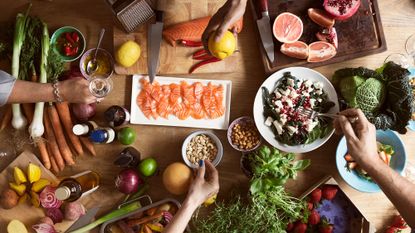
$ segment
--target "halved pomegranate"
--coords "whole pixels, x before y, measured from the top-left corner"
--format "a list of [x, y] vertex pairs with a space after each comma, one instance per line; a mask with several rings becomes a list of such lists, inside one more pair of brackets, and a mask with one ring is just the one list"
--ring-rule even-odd
[[301, 41], [295, 41], [297, 42], [289, 43], [285, 43], [281, 45], [280, 51], [284, 54], [290, 57], [292, 57], [300, 59], [307, 59], [309, 53], [309, 49], [307, 44]]
[[320, 62], [328, 60], [335, 56], [337, 52], [335, 47], [331, 44], [327, 42], [319, 41], [315, 42], [314, 42], [309, 45], [309, 55], [307, 61], [310, 62]]
[[360, 6], [361, 2], [361, 0], [324, 0], [323, 4], [326, 11], [330, 14], [337, 20], [345, 20], [353, 16], [357, 11]]
[[336, 30], [333, 26], [332, 28], [325, 28], [316, 33], [316, 36], [318, 40], [330, 43], [334, 45], [337, 50], [338, 46], [338, 38]]

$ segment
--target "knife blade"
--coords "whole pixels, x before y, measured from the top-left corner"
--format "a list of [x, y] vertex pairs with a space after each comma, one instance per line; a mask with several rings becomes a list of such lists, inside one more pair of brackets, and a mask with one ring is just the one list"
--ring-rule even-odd
[[94, 207], [90, 209], [89, 209], [84, 216], [81, 217], [70, 226], [65, 232], [65, 233], [69, 233], [82, 227], [85, 226], [91, 222], [91, 221], [96, 215], [100, 208], [101, 207]]
[[148, 65], [148, 71], [149, 75], [150, 83], [152, 83], [156, 75], [158, 66], [159, 64], [159, 60], [160, 48], [162, 39], [163, 21], [163, 11], [156, 10], [158, 11], [155, 12], [156, 16], [156, 21], [154, 24], [150, 24], [148, 32], [148, 55], [147, 59]]
[[268, 11], [268, 0], [255, 0], [258, 6], [259, 11], [261, 14], [261, 18], [257, 20], [257, 24], [263, 46], [266, 52], [267, 56], [271, 63], [274, 62], [274, 49], [273, 36], [271, 30], [270, 19]]

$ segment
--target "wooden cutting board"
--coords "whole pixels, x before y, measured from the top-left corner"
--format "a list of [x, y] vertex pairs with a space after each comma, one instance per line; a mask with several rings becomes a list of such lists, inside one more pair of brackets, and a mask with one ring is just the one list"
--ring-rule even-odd
[[[32, 206], [28, 203], [21, 204], [11, 209], [7, 210], [0, 208], [0, 232], [6, 232], [7, 225], [11, 220], [16, 219], [24, 223], [29, 232], [34, 232], [31, 228], [32, 225], [37, 223], [41, 217], [45, 216], [44, 210], [41, 208], [37, 208]], [[3, 189], [8, 187], [8, 183], [14, 180], [13, 175], [13, 168], [16, 166], [20, 167], [25, 173], [27, 167], [30, 162], [37, 165], [41, 167], [42, 173], [42, 178], [50, 180], [53, 184], [57, 185], [59, 183], [59, 179], [47, 169], [45, 168], [35, 155], [30, 152], [26, 151], [21, 154], [6, 168], [0, 173], [0, 191], [3, 191]], [[69, 226], [74, 222], [70, 221], [65, 221], [55, 225], [55, 229], [63, 231], [69, 228]]]
[[[164, 11], [164, 28], [177, 23], [184, 22], [194, 19], [212, 15], [224, 4], [225, 0], [159, 0], [159, 9]], [[191, 59], [192, 54], [200, 48], [190, 48], [178, 46], [173, 47], [163, 40], [161, 45], [160, 54], [160, 64], [158, 74], [187, 74], [191, 66], [200, 61], [195, 61]], [[148, 74], [147, 67], [147, 25], [143, 25], [134, 32], [129, 34], [125, 33], [119, 26], [114, 26], [113, 30], [114, 36], [114, 52], [124, 42], [128, 40], [134, 40], [139, 44], [142, 50], [141, 56], [136, 64], [129, 68], [124, 68], [115, 64], [115, 72], [120, 75], [143, 74]], [[194, 73], [217, 73], [232, 72], [236, 71], [238, 62], [240, 58], [240, 53], [234, 53], [233, 55], [219, 62], [208, 64], [197, 69]]]

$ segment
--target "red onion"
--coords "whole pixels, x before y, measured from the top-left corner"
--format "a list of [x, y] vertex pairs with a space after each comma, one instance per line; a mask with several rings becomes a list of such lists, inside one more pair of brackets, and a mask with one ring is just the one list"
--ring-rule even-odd
[[84, 215], [85, 213], [85, 209], [83, 205], [78, 202], [70, 202], [64, 205], [64, 215], [66, 220], [75, 221], [80, 217]]
[[49, 185], [50, 186], [46, 186], [40, 194], [39, 198], [42, 206], [43, 207], [47, 209], [52, 208], [58, 208], [62, 205], [62, 201], [58, 200], [55, 195], [55, 190], [57, 189], [53, 187]]
[[135, 170], [131, 169], [126, 169], [122, 171], [121, 171], [117, 177], [115, 181], [116, 188], [121, 192], [125, 194], [129, 194], [137, 192], [139, 185], [144, 183], [138, 175], [138, 174]]
[[83, 78], [83, 76], [81, 72], [80, 71], [78, 66], [74, 66], [70, 68], [70, 70], [64, 72], [59, 78], [60, 81], [62, 81], [70, 79], [79, 78]]
[[44, 223], [50, 225], [54, 225], [54, 224], [51, 218], [44, 216], [46, 217], [42, 217], [39, 221], [39, 225], [41, 223]]
[[96, 114], [96, 103], [93, 103], [89, 104], [72, 104], [71, 107], [74, 115], [77, 120], [82, 121], [86, 121], [91, 118]]
[[57, 231], [55, 229], [53, 225], [50, 225], [45, 223], [41, 223], [39, 224], [33, 225], [32, 227], [36, 232], [37, 233], [57, 233]]
[[46, 210], [46, 216], [51, 218], [54, 223], [54, 224], [59, 223], [63, 221], [63, 215], [62, 211], [58, 208], [51, 208]]

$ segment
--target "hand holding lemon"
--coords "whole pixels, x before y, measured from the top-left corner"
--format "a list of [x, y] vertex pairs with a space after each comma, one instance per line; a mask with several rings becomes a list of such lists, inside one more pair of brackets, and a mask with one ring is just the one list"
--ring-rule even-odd
[[230, 31], [226, 31], [222, 37], [217, 41], [214, 39], [216, 38], [215, 33], [212, 33], [209, 38], [208, 43], [208, 48], [210, 53], [215, 57], [221, 59], [223, 59], [229, 56], [231, 56], [236, 49], [236, 39], [234, 35]]

